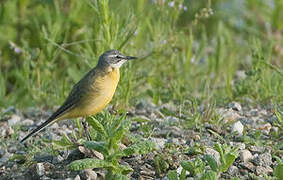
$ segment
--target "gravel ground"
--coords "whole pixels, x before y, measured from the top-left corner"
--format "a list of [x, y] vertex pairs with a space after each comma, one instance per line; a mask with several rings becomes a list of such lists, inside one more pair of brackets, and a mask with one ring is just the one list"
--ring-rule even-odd
[[[238, 146], [239, 156], [233, 164], [227, 171], [221, 174], [221, 178], [228, 179], [235, 177], [242, 179], [254, 179], [251, 177], [258, 177], [263, 179], [269, 176], [273, 176], [274, 167], [277, 165], [276, 158], [282, 159], [282, 141], [283, 133], [279, 130], [283, 127], [278, 127], [277, 118], [272, 107], [265, 106], [264, 108], [259, 106], [253, 107], [243, 106], [236, 102], [231, 102], [225, 107], [213, 109], [214, 114], [205, 107], [198, 107], [198, 111], [202, 113], [202, 118], [197, 126], [190, 128], [191, 117], [178, 111], [177, 107], [171, 104], [165, 104], [160, 107], [148, 102], [140, 102], [133, 110], [129, 111], [128, 118], [141, 118], [149, 121], [146, 123], [132, 122], [131, 135], [141, 135], [152, 140], [156, 145], [156, 150], [145, 155], [139, 155], [123, 158], [120, 163], [129, 165], [135, 170], [129, 175], [133, 179], [167, 179], [166, 175], [169, 169], [177, 169], [177, 173], [181, 171], [180, 160], [193, 160], [198, 157], [202, 158], [207, 154], [212, 155], [219, 162], [219, 154], [213, 147], [216, 142], [221, 144], [225, 143], [233, 147]], [[11, 107], [2, 111], [2, 115], [0, 121], [0, 135], [3, 141], [0, 145], [0, 179], [103, 179], [105, 172], [100, 169], [90, 169], [78, 172], [69, 170], [65, 167], [74, 160], [84, 158], [86, 155], [82, 149], [59, 151], [56, 154], [42, 150], [42, 153], [36, 153], [25, 159], [12, 158], [18, 155], [26, 155], [30, 144], [27, 143], [26, 148], [18, 143], [18, 139], [26, 135], [28, 130], [35, 127], [35, 125], [44, 120], [51, 114], [51, 111], [45, 111], [38, 109], [31, 109], [21, 112]], [[63, 133], [70, 134], [75, 129], [72, 121], [67, 120], [62, 122], [54, 124], [34, 137], [34, 138], [39, 149], [46, 147], [39, 137], [43, 136], [48, 140], [55, 139], [59, 139]], [[162, 169], [156, 167], [156, 159], [158, 158], [165, 162], [166, 167]], [[218, 117], [218, 122], [211, 121], [214, 117]], [[197, 149], [201, 152], [196, 153]]]

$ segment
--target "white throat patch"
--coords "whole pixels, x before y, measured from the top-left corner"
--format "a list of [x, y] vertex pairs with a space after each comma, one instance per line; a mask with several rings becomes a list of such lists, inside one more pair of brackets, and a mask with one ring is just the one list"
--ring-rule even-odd
[[111, 64], [111, 67], [115, 68], [119, 68], [128, 60], [123, 60], [119, 61], [119, 62], [115, 64]]

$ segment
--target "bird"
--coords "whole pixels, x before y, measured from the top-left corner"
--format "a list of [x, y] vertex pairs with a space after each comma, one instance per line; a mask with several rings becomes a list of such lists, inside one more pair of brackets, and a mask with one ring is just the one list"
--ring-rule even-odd
[[108, 50], [99, 57], [97, 65], [93, 68], [79, 81], [74, 85], [68, 96], [62, 105], [44, 122], [39, 125], [28, 134], [24, 138], [20, 140], [20, 143], [24, 143], [27, 139], [36, 134], [48, 126], [60, 120], [62, 120], [81, 117], [84, 118], [94, 115], [102, 111], [109, 103], [113, 97], [117, 87], [120, 77], [120, 73], [119, 69], [124, 63], [130, 60], [137, 59], [137, 57], [123, 55], [122, 53], [117, 50]]

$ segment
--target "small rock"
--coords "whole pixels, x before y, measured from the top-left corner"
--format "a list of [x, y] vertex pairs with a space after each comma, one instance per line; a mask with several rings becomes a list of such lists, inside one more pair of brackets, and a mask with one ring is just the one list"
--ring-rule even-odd
[[233, 124], [231, 128], [232, 130], [232, 132], [236, 132], [237, 134], [241, 136], [242, 134], [243, 136], [243, 133], [244, 127], [240, 121], [237, 121], [237, 122]]
[[13, 114], [15, 115], [12, 115], [10, 119], [8, 121], [8, 125], [11, 126], [12, 126], [20, 122], [21, 119], [20, 116]]
[[220, 108], [219, 113], [220, 115], [223, 119], [224, 123], [231, 122], [229, 121], [234, 121], [241, 117], [238, 113], [231, 109], [227, 110], [221, 110]]
[[270, 123], [266, 123], [266, 124], [258, 126], [258, 129], [262, 131], [264, 134], [268, 135], [272, 126], [271, 125]]
[[171, 138], [167, 140], [168, 143], [177, 144], [175, 145], [180, 145], [179, 139], [177, 138]]
[[193, 138], [195, 141], [199, 141], [200, 140], [200, 136], [197, 134], [196, 133], [193, 137]]
[[157, 150], [162, 149], [163, 149], [167, 140], [162, 138], [153, 138], [152, 136], [151, 140], [155, 143], [156, 147]]
[[8, 152], [6, 152], [0, 159], [0, 167], [3, 167], [1, 166], [8, 162], [9, 158], [13, 155]]
[[83, 146], [79, 146], [78, 149], [81, 153], [82, 153], [87, 157], [94, 157], [94, 156], [98, 158], [99, 159], [103, 160], [104, 158], [104, 156], [100, 153], [97, 151], [89, 149]]
[[10, 136], [10, 135], [14, 134], [14, 131], [12, 127], [8, 127], [8, 128], [6, 132], [6, 136]]
[[7, 152], [7, 150], [3, 148], [0, 147], [0, 158], [6, 154]]
[[252, 172], [255, 170], [255, 167], [253, 163], [252, 162], [248, 162], [244, 163], [243, 162], [239, 164], [241, 168], [242, 166], [243, 168], [248, 170]]
[[119, 145], [119, 149], [122, 150], [126, 149], [128, 147], [122, 143], [117, 144]]
[[34, 121], [29, 119], [26, 119], [22, 121], [21, 124], [21, 125], [26, 126], [30, 126], [34, 124]]
[[240, 160], [245, 163], [250, 161], [250, 159], [251, 161], [253, 157], [250, 151], [248, 150], [242, 150], [240, 153]]
[[242, 109], [241, 105], [239, 103], [235, 102], [232, 102], [228, 104], [228, 108], [230, 108], [236, 111], [241, 111]]
[[271, 127], [271, 132], [274, 132], [276, 135], [279, 131], [279, 128], [274, 126]]
[[266, 116], [267, 115], [267, 111], [264, 109], [262, 110], [260, 110], [259, 114], [262, 116]]
[[238, 142], [234, 142], [234, 145], [237, 146], [238, 146], [239, 150], [244, 150], [246, 147], [247, 146], [243, 143]]
[[80, 180], [81, 179], [79, 175], [78, 175], [73, 179], [76, 180]]
[[[183, 169], [183, 167], [181, 166], [179, 166], [176, 171], [177, 171], [177, 174], [180, 175]], [[186, 175], [189, 175], [189, 173], [190, 172], [186, 171]]]
[[263, 152], [265, 148], [262, 146], [250, 146], [249, 149], [251, 152], [258, 153], [262, 153]]
[[241, 70], [237, 70], [235, 73], [235, 75], [237, 79], [241, 79], [241, 80], [246, 78], [246, 74], [245, 71]]
[[97, 173], [91, 169], [87, 169], [83, 171], [83, 175], [82, 175], [84, 179], [91, 180], [96, 180], [97, 178]]
[[63, 161], [64, 159], [62, 156], [58, 155], [57, 156], [53, 158], [52, 162], [53, 164], [57, 164]]
[[8, 152], [11, 153], [16, 153], [16, 152], [18, 149], [17, 145], [13, 143], [14, 144], [10, 144], [8, 147]]
[[236, 176], [239, 172], [239, 171], [238, 167], [237, 167], [233, 165], [229, 167], [227, 173], [232, 176]]
[[169, 125], [179, 124], [178, 123], [180, 122], [179, 118], [172, 116], [167, 116], [166, 119]]
[[147, 167], [146, 168], [146, 164], [140, 167], [140, 173], [141, 175], [150, 176], [151, 177], [155, 175], [155, 171]]
[[217, 162], [218, 166], [220, 163], [220, 156], [219, 152], [218, 152], [215, 150], [211, 148], [206, 148], [205, 153], [206, 154], [213, 156]]
[[271, 167], [267, 166], [265, 167], [261, 166], [257, 166], [255, 171], [257, 172], [255, 172], [257, 176], [263, 176], [264, 174], [268, 175], [272, 174], [273, 170]]
[[266, 152], [266, 153], [261, 154], [257, 157], [254, 159], [254, 161], [255, 165], [259, 166], [263, 166], [266, 167], [271, 165], [272, 163], [272, 158], [271, 154]]
[[258, 114], [259, 114], [257, 109], [254, 109], [250, 110], [250, 115], [253, 116], [258, 116]]
[[93, 152], [94, 156], [101, 160], [104, 160], [104, 158], [103, 154], [97, 151], [93, 150], [92, 149], [92, 154]]
[[43, 163], [37, 163], [36, 167], [36, 171], [38, 176], [43, 176], [45, 173], [45, 171]]
[[54, 122], [56, 123], [54, 123], [48, 128], [53, 129], [58, 129], [59, 127], [58, 123]]

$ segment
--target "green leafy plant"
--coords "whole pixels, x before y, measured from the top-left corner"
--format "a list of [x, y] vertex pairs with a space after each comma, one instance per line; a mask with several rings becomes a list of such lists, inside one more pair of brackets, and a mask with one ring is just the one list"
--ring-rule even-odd
[[[204, 180], [216, 180], [220, 177], [221, 173], [225, 172], [232, 164], [238, 156], [238, 154], [237, 147], [233, 148], [225, 144], [221, 145], [217, 142], [214, 147], [215, 150], [219, 153], [220, 157], [220, 164], [218, 164], [216, 160], [213, 156], [209, 155], [204, 155], [204, 160], [203, 160], [198, 157], [193, 160], [187, 161], [181, 161], [182, 170], [179, 178], [180, 180], [184, 180], [186, 176], [186, 171], [188, 171], [190, 175], [191, 176], [197, 179]], [[170, 170], [167, 175], [170, 180], [174, 180], [178, 179], [178, 174], [176, 179], [176, 170]], [[206, 165], [208, 165], [209, 166], [211, 170], [205, 170]]]
[[277, 165], [274, 169], [274, 176], [278, 178], [278, 180], [283, 179], [283, 163], [281, 163]]
[[133, 170], [129, 167], [124, 165], [119, 165], [119, 160], [123, 157], [130, 156], [134, 154], [145, 154], [151, 151], [155, 147], [153, 143], [147, 140], [134, 143], [125, 148], [121, 150], [119, 146], [123, 137], [127, 134], [130, 126], [130, 121], [126, 119], [126, 116], [124, 115], [117, 117], [108, 113], [103, 113], [94, 117], [88, 117], [87, 120], [88, 123], [91, 127], [91, 135], [92, 141], [88, 141], [84, 139], [77, 139], [78, 143], [75, 143], [66, 136], [63, 136], [61, 140], [52, 142], [56, 147], [69, 148], [74, 148], [78, 146], [83, 146], [89, 150], [93, 150], [97, 151], [103, 155], [103, 159], [91, 158], [87, 158], [79, 160], [74, 161], [69, 164], [69, 168], [72, 170], [78, 170], [98, 168], [103, 168], [107, 170], [106, 178], [112, 179], [119, 176], [121, 178], [127, 178], [127, 174]]

